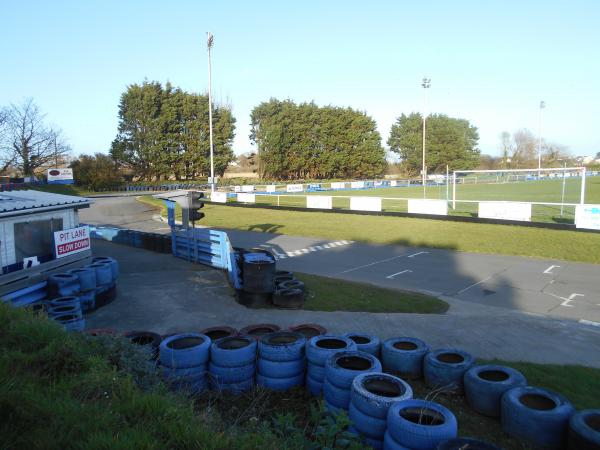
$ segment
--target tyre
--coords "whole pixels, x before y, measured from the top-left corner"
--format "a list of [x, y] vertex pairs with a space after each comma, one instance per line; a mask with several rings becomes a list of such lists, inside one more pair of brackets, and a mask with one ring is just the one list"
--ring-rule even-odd
[[309, 362], [307, 364], [307, 373], [314, 379], [322, 383], [324, 381], [325, 377], [325, 367], [314, 364], [313, 364]]
[[300, 309], [304, 304], [304, 293], [299, 289], [291, 289], [279, 289], [274, 292], [272, 299], [273, 304], [281, 308], [288, 309]]
[[518, 371], [509, 367], [496, 365], [482, 365], [473, 367], [466, 372], [464, 376], [464, 388], [467, 401], [471, 407], [477, 412], [487, 416], [496, 417], [500, 417], [500, 405], [502, 396], [506, 391], [519, 386], [527, 386], [526, 378]]
[[280, 284], [284, 282], [291, 281], [295, 279], [293, 275], [291, 274], [284, 274], [282, 275], [276, 274], [274, 278], [274, 283], [275, 289], [278, 289]]
[[305, 361], [303, 358], [292, 361], [275, 362], [265, 359], [259, 357], [257, 364], [257, 373], [270, 378], [288, 378], [300, 375], [304, 376], [306, 366]]
[[348, 432], [355, 435], [364, 443], [370, 447], [378, 450], [383, 448], [383, 440], [374, 439], [367, 436], [362, 433], [353, 426], [351, 424], [348, 428]]
[[569, 423], [568, 446], [568, 450], [600, 450], [600, 409], [588, 410], [581, 411], [571, 416]]
[[371, 354], [358, 351], [350, 351], [348, 352], [338, 352], [328, 358], [325, 365], [325, 379], [334, 385], [349, 392], [354, 378], [362, 373], [375, 372], [381, 372], [381, 365], [378, 359]]
[[501, 448], [492, 444], [486, 442], [478, 439], [468, 438], [457, 438], [453, 439], [447, 440], [439, 444], [436, 450], [501, 450]]
[[237, 394], [243, 392], [251, 390], [254, 386], [254, 377], [251, 378], [238, 383], [221, 383], [211, 378], [209, 384], [213, 390], [220, 391], [220, 392]]
[[78, 280], [80, 287], [80, 291], [84, 292], [92, 290], [96, 288], [96, 274], [94, 269], [88, 268], [80, 268], [78, 269], [74, 269], [68, 272], [76, 276]]
[[289, 271], [281, 270], [276, 270], [275, 276], [278, 277], [286, 276], [294, 278], [293, 272]]
[[393, 439], [393, 438], [387, 431], [384, 435], [384, 444], [383, 449], [386, 450], [412, 450], [408, 448], [403, 446]]
[[305, 288], [305, 286], [303, 282], [298, 280], [288, 280], [290, 281], [285, 281], [279, 284], [279, 288], [282, 289], [298, 289], [302, 291], [304, 294]]
[[324, 400], [325, 406], [328, 411], [333, 414], [339, 414], [342, 410], [342, 408], [337, 407], [326, 400]]
[[354, 341], [357, 347], [357, 350], [367, 353], [379, 358], [380, 348], [380, 339], [376, 336], [363, 333], [348, 333], [343, 336], [348, 337]]
[[378, 440], [382, 441], [386, 430], [387, 424], [386, 419], [376, 418], [363, 413], [350, 401], [348, 412], [349, 417], [357, 431], [362, 435]]
[[49, 276], [48, 280], [48, 298], [71, 296], [76, 294], [80, 291], [80, 287], [78, 277], [70, 273], [60, 273]]
[[322, 366], [324, 366], [327, 359], [331, 354], [343, 351], [351, 351], [356, 350], [356, 344], [351, 339], [347, 338], [327, 335], [317, 336], [310, 339], [307, 344], [306, 355], [309, 362]]
[[315, 379], [309, 374], [311, 373], [307, 373], [305, 381], [306, 387], [310, 394], [314, 396], [318, 396], [322, 393], [323, 383], [323, 382]]
[[309, 339], [315, 336], [323, 335], [327, 334], [327, 330], [323, 326], [316, 324], [302, 324], [294, 326], [288, 328], [289, 331], [297, 332], [302, 334], [308, 339]]
[[104, 287], [97, 288], [94, 292], [95, 292], [95, 309], [105, 306], [115, 300], [117, 293], [116, 286], [115, 282]]
[[418, 379], [423, 377], [423, 361], [425, 356], [430, 350], [428, 345], [420, 339], [409, 337], [396, 337], [385, 340], [381, 347], [381, 360], [384, 371], [404, 378], [413, 379]]
[[254, 362], [244, 365], [232, 367], [226, 367], [220, 366], [212, 362], [210, 362], [208, 367], [210, 375], [210, 377], [220, 383], [239, 383], [253, 377], [255, 372], [255, 366]]
[[231, 327], [225, 326], [217, 326], [213, 327], [205, 328], [199, 332], [209, 337], [211, 341], [215, 341], [222, 338], [234, 336], [238, 334], [237, 330]]
[[81, 307], [79, 305], [71, 304], [56, 306], [52, 307], [48, 307], [46, 310], [48, 317], [54, 318], [60, 315], [68, 314], [75, 315], [81, 318], [83, 315]]
[[96, 305], [95, 298], [95, 293], [93, 290], [91, 291], [79, 293], [79, 299], [81, 304], [81, 308], [84, 313], [90, 311], [94, 310]]
[[236, 290], [236, 296], [238, 303], [249, 308], [257, 309], [270, 308], [272, 307], [272, 299], [273, 295], [271, 292], [267, 293], [253, 293], [247, 292], [243, 290]]
[[118, 261], [111, 257], [103, 256], [98, 256], [100, 257], [95, 257], [92, 259], [92, 263], [106, 263], [110, 264], [111, 268], [111, 271], [112, 281], [116, 281], [118, 279], [119, 275], [119, 266]]
[[322, 386], [324, 399], [328, 402], [336, 407], [342, 409], [347, 410], [350, 402], [350, 390], [340, 388], [331, 383], [329, 379], [326, 378]]
[[298, 386], [302, 386], [304, 383], [304, 373], [295, 376], [284, 378], [273, 378], [262, 375], [259, 373], [256, 377], [256, 381], [257, 385], [262, 386], [271, 390], [278, 391], [285, 391]]
[[248, 335], [253, 337], [256, 339], [260, 339], [263, 335], [281, 330], [279, 326], [274, 324], [253, 324], [255, 325], [250, 325], [243, 328], [239, 331], [239, 335], [242, 336]]
[[426, 385], [433, 388], [439, 389], [446, 393], [462, 394], [464, 390], [463, 378], [466, 371], [470, 369], [474, 364], [474, 357], [468, 353], [458, 349], [447, 348], [433, 351], [426, 355], [424, 361], [424, 373]]
[[151, 355], [152, 359], [158, 359], [159, 347], [162, 339], [161, 335], [152, 332], [144, 331], [131, 331], [123, 334], [124, 337], [128, 339], [134, 344], [143, 346], [147, 346], [150, 350]]
[[258, 347], [259, 357], [272, 361], [293, 361], [304, 358], [306, 339], [302, 334], [288, 331], [279, 331], [264, 335], [258, 343]]
[[233, 367], [247, 365], [255, 362], [257, 345], [255, 340], [252, 337], [246, 336], [231, 337], [223, 338], [211, 344], [211, 362], [222, 367]]
[[196, 379], [202, 376], [207, 376], [208, 370], [208, 364], [203, 364], [198, 366], [189, 368], [185, 368], [177, 369], [164, 366], [160, 366], [162, 376], [165, 380], [170, 382], [175, 381], [189, 379]]
[[208, 380], [206, 376], [203, 375], [198, 377], [192, 378], [183, 378], [176, 380], [172, 380], [167, 381], [167, 383], [171, 389], [184, 391], [189, 392], [194, 394], [198, 394], [204, 391], [208, 388]]
[[388, 411], [387, 424], [387, 431], [393, 439], [402, 446], [417, 450], [434, 449], [442, 442], [457, 437], [457, 421], [454, 415], [446, 408], [439, 404], [424, 400], [412, 399], [393, 404]]
[[54, 317], [53, 319], [64, 327], [66, 331], [70, 332], [75, 331], [80, 331], [84, 330], [85, 326], [85, 319], [80, 316], [69, 314], [64, 314]]
[[162, 365], [174, 368], [186, 368], [198, 366], [208, 362], [211, 343], [211, 340], [207, 336], [196, 333], [189, 333], [187, 334], [176, 334], [165, 339], [160, 343], [159, 350], [159, 358]]
[[413, 391], [410, 385], [403, 380], [390, 374], [380, 373], [367, 373], [356, 376], [352, 382], [351, 395], [351, 401], [362, 413], [372, 417], [386, 420], [389, 408], [393, 404], [405, 400], [412, 399], [413, 395]]
[[540, 388], [526, 386], [514, 388], [504, 393], [501, 402], [501, 421], [504, 432], [513, 437], [522, 440], [532, 446], [547, 449], [562, 449], [566, 443], [569, 419], [575, 411], [571, 403], [562, 396], [553, 392]]
[[65, 306], [73, 306], [80, 309], [80, 300], [78, 296], [66, 296], [62, 297], [55, 298], [51, 300], [46, 303], [48, 309], [60, 307]]
[[97, 287], [101, 286], [108, 285], [113, 281], [112, 276], [112, 271], [111, 264], [107, 262], [100, 262], [96, 263], [92, 263], [84, 267], [89, 268], [95, 270], [96, 276], [96, 281]]

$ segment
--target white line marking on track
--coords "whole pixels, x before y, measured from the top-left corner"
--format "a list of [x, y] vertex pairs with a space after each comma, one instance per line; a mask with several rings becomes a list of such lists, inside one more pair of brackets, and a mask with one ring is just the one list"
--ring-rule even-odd
[[425, 251], [422, 251], [415, 253], [406, 257], [411, 258], [412, 258], [421, 254], [427, 254], [430, 252]]
[[580, 319], [578, 322], [582, 324], [589, 325], [597, 327], [600, 327], [600, 323], [584, 319]]
[[569, 303], [575, 298], [579, 296], [583, 297], [585, 295], [581, 294], [573, 293], [566, 299], [562, 298], [565, 300], [561, 303], [561, 306], [570, 307], [572, 307], [575, 306]]
[[411, 270], [408, 269], [401, 271], [390, 275], [385, 277], [388, 279], [393, 279], [395, 276], [400, 275], [406, 273], [410, 273], [413, 271]]
[[356, 270], [360, 270], [360, 269], [373, 266], [382, 263], [388, 262], [396, 259], [401, 258], [407, 256], [404, 254], [382, 260], [376, 261], [372, 263], [367, 264], [352, 268], [338, 273], [342, 274], [352, 272]]
[[552, 270], [555, 268], [559, 268], [562, 266], [558, 265], [552, 265], [546, 269], [543, 273], [546, 274], [552, 274]]
[[458, 292], [457, 294], [460, 294], [465, 292], [473, 287], [485, 282], [492, 278], [491, 277], [491, 276], [477, 282], [475, 283], [474, 283], [459, 291]]
[[266, 246], [263, 246], [273, 252], [276, 259], [282, 259], [288, 257], [292, 257], [299, 256], [323, 250], [342, 246], [351, 244], [354, 242], [345, 240], [341, 241], [332, 242], [321, 245], [311, 246], [303, 249], [293, 250], [285, 252], [285, 254], [279, 253], [275, 250]]

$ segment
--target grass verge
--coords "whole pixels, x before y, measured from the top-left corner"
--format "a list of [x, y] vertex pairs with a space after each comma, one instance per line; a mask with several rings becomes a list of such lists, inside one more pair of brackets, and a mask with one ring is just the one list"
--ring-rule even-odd
[[307, 299], [303, 309], [317, 311], [347, 311], [381, 313], [404, 313], [441, 314], [448, 310], [449, 305], [445, 302], [434, 297], [420, 294], [382, 288], [376, 286], [300, 273], [295, 273], [296, 277], [305, 283], [307, 294]]
[[[505, 225], [467, 223], [425, 219], [313, 212], [303, 211], [290, 211], [254, 208], [244, 208], [207, 204], [203, 210], [206, 216], [201, 222], [203, 226], [248, 231], [276, 233], [336, 240], [343, 239], [378, 244], [439, 248], [468, 252], [536, 257], [600, 264], [600, 234]], [[164, 215], [166, 210], [163, 202], [148, 196], [141, 196], [139, 200], [162, 210]]]

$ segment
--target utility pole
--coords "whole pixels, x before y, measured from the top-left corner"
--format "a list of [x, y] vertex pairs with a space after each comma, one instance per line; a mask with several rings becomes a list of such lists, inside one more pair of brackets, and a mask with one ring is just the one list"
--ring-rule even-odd
[[210, 153], [210, 178], [211, 192], [215, 191], [214, 167], [213, 148], [213, 131], [212, 108], [211, 81], [211, 50], [213, 46], [213, 35], [209, 32], [207, 32], [208, 66], [208, 95], [209, 117], [209, 131]]
[[431, 79], [425, 77], [422, 81], [422, 85], [421, 85], [424, 89], [424, 108], [423, 115], [422, 152], [422, 176], [423, 194], [423, 198], [426, 198], [426, 181], [427, 177], [426, 172], [426, 161], [425, 157], [426, 153], [426, 118], [428, 114], [427, 111], [427, 91], [430, 87]]
[[540, 178], [541, 174], [541, 170], [542, 148], [542, 111], [545, 107], [545, 103], [544, 101], [540, 101], [539, 108], [539, 126], [538, 149], [538, 179]]

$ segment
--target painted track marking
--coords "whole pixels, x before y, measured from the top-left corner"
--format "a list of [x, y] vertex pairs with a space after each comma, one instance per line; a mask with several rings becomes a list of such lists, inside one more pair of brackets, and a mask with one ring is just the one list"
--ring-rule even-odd
[[343, 241], [336, 241], [320, 245], [310, 246], [306, 248], [295, 250], [286, 251], [285, 253], [280, 253], [276, 250], [267, 246], [261, 246], [271, 251], [274, 255], [276, 260], [295, 257], [305, 255], [311, 253], [343, 246], [348, 245], [353, 243], [353, 241], [341, 240]]
[[600, 327], [600, 323], [584, 319], [580, 319], [578, 322], [582, 324], [589, 325], [597, 327]]
[[559, 268], [562, 266], [558, 265], [552, 265], [546, 269], [543, 273], [546, 274], [551, 274], [552, 276], [552, 270], [555, 268]]
[[370, 267], [378, 264], [387, 262], [392, 261], [396, 259], [401, 258], [407, 256], [404, 254], [397, 256], [377, 261], [367, 264], [355, 267], [354, 268], [345, 270], [346, 271], [339, 272], [339, 274], [342, 274], [351, 272], [362, 269], [363, 268]]
[[412, 258], [419, 255], [424, 254], [429, 254], [429, 252], [425, 251], [421, 251], [407, 256], [408, 258]]
[[410, 273], [413, 271], [411, 270], [408, 269], [401, 271], [390, 275], [385, 277], [388, 279], [393, 279], [395, 276], [400, 275], [406, 273]]
[[491, 276], [484, 279], [472, 284], [461, 290], [457, 292], [457, 295], [465, 292], [473, 287], [485, 282], [492, 278], [491, 277]]

